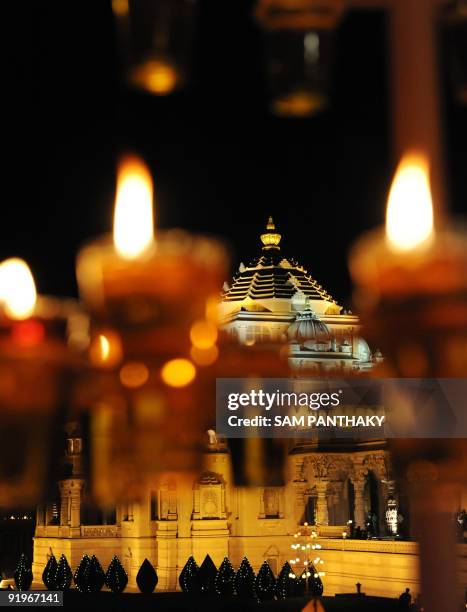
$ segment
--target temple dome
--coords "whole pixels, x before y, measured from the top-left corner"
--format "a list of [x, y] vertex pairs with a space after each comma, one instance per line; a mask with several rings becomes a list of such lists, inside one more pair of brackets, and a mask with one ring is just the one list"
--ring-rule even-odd
[[290, 342], [294, 342], [303, 345], [311, 343], [327, 343], [331, 341], [331, 333], [328, 327], [310, 308], [306, 308], [305, 310], [297, 314], [296, 318], [287, 331], [287, 337]]
[[273, 299], [286, 300], [297, 310], [303, 310], [302, 305], [296, 296], [300, 296], [304, 307], [306, 299], [314, 302], [314, 308], [319, 312], [327, 311], [333, 314], [339, 314], [341, 308], [327, 291], [293, 258], [284, 255], [280, 248], [281, 235], [277, 230], [272, 218], [270, 217], [266, 226], [266, 231], [261, 234], [262, 251], [260, 255], [252, 259], [245, 264], [241, 263], [237, 272], [230, 283], [225, 283], [221, 298], [224, 304], [235, 302], [240, 303], [256, 301], [262, 302]]

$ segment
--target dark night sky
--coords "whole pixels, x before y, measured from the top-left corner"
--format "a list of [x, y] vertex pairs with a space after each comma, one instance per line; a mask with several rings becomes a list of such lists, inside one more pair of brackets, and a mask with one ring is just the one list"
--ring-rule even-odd
[[[161, 227], [179, 226], [226, 237], [231, 243], [235, 263], [257, 253], [259, 234], [269, 214], [273, 214], [283, 235], [284, 250], [296, 256], [337, 299], [346, 303], [351, 292], [346, 269], [346, 252], [357, 234], [383, 221], [386, 192], [393, 171], [385, 20], [381, 13], [358, 13], [347, 16], [339, 29], [331, 106], [327, 112], [308, 120], [281, 120], [268, 115], [262, 70], [260, 33], [250, 17], [251, 0], [201, 0], [199, 38], [195, 51], [194, 85], [189, 92], [161, 100], [125, 91], [119, 83], [110, 1], [28, 3], [18, 0], [4, 14], [5, 50], [1, 56], [4, 101], [8, 109], [2, 113], [3, 166], [2, 215], [0, 257], [24, 256], [33, 268], [41, 293], [75, 294], [74, 257], [80, 244], [111, 227], [116, 156], [129, 147], [143, 154], [153, 170], [156, 187], [156, 223]], [[467, 200], [467, 109], [454, 106], [449, 93], [444, 94], [448, 176], [453, 209], [461, 212]]]

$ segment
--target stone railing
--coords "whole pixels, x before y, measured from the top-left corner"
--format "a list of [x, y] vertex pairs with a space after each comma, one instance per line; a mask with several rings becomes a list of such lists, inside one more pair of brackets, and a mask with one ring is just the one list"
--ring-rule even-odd
[[310, 528], [318, 533], [319, 536], [325, 538], [342, 538], [342, 533], [344, 532], [349, 533], [349, 525], [326, 525], [328, 526], [323, 525], [315, 526], [311, 525]]
[[385, 553], [395, 553], [413, 555], [418, 555], [418, 543], [412, 541], [390, 540], [370, 540], [348, 539], [339, 539], [323, 537], [319, 540], [324, 550], [340, 550], [360, 552]]
[[85, 538], [118, 537], [120, 534], [118, 525], [82, 525], [80, 528], [81, 537]]

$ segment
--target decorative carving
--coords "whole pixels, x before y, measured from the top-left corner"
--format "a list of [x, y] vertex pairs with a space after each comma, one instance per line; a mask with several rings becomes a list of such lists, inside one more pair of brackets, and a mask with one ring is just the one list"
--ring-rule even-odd
[[303, 482], [305, 482], [304, 465], [304, 458], [298, 459], [298, 457], [295, 461], [294, 467], [295, 469], [294, 482], [298, 483]]
[[388, 457], [385, 452], [375, 452], [365, 456], [362, 463], [366, 466], [367, 470], [372, 470], [377, 476], [381, 480], [388, 480], [390, 472]]
[[81, 526], [81, 535], [84, 537], [116, 537], [118, 534], [118, 530], [117, 526]]
[[193, 519], [218, 519], [226, 517], [225, 496], [225, 484], [221, 475], [210, 471], [203, 473], [195, 484], [194, 491]]
[[317, 454], [311, 456], [307, 458], [307, 464], [311, 470], [312, 475], [314, 479], [326, 478], [328, 476], [331, 469], [335, 468], [335, 458], [331, 455], [323, 455]]

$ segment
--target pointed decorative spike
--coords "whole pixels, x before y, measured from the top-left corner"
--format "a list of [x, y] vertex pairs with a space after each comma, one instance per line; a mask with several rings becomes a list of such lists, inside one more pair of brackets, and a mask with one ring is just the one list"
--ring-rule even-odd
[[197, 577], [198, 588], [200, 593], [207, 594], [215, 594], [215, 581], [217, 573], [217, 569], [209, 554], [205, 558], [199, 569]]
[[57, 562], [55, 556], [52, 554], [49, 558], [45, 567], [42, 574], [42, 580], [44, 584], [48, 590], [56, 590], [55, 579], [57, 568]]
[[215, 590], [217, 595], [221, 597], [228, 597], [233, 595], [234, 589], [234, 582], [235, 572], [231, 563], [227, 557], [225, 557], [220, 566], [215, 579]]
[[274, 575], [267, 561], [264, 561], [256, 577], [255, 584], [255, 593], [257, 598], [260, 602], [272, 600], [275, 594], [276, 582]]
[[30, 588], [33, 578], [31, 564], [28, 558], [22, 553], [19, 562], [14, 573], [14, 580], [16, 587], [18, 591], [26, 591]]
[[183, 592], [190, 593], [198, 591], [197, 580], [197, 576], [199, 571], [199, 567], [193, 557], [194, 556], [190, 556], [182, 570], [179, 577], [179, 583], [181, 588]]
[[86, 575], [86, 571], [89, 564], [90, 563], [90, 559], [87, 554], [84, 554], [73, 576], [73, 579], [78, 591], [83, 592], [87, 592], [85, 579]]
[[158, 578], [157, 573], [155, 569], [148, 559], [145, 559], [142, 564], [136, 576], [136, 580], [138, 587], [142, 593], [149, 594], [153, 592], [156, 587], [158, 582]]
[[128, 577], [126, 572], [118, 557], [114, 556], [111, 561], [108, 567], [107, 571], [105, 575], [105, 585], [114, 593], [120, 593], [124, 591], [128, 582]]
[[57, 590], [63, 590], [61, 591], [69, 590], [72, 582], [73, 576], [72, 571], [64, 554], [62, 554], [58, 562], [57, 569], [55, 577], [55, 585]]
[[234, 577], [234, 590], [238, 597], [245, 599], [253, 599], [255, 596], [254, 587], [255, 579], [255, 575], [250, 563], [246, 557], [244, 557]]

